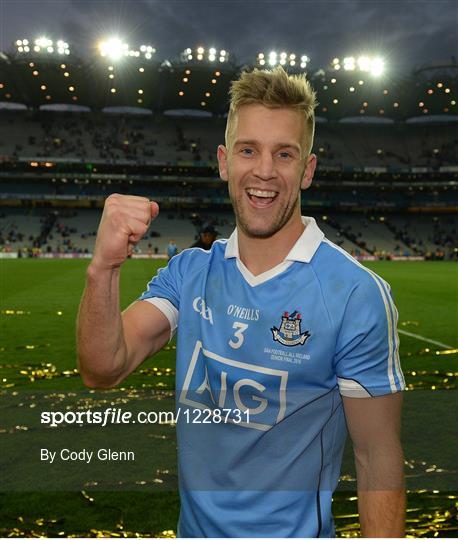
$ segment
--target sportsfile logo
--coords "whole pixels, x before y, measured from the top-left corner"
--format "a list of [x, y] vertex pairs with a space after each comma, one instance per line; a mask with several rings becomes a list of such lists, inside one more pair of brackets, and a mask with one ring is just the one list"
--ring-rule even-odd
[[179, 403], [200, 409], [219, 408], [239, 409], [244, 412], [249, 411], [250, 421], [237, 423], [241, 426], [266, 431], [284, 418], [286, 406], [286, 391], [288, 372], [238, 361], [224, 357], [203, 348], [202, 342], [197, 340], [179, 398]]

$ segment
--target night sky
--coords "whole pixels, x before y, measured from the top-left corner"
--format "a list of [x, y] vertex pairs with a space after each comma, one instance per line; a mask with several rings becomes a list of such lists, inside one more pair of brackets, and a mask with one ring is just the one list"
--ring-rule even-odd
[[257, 52], [275, 50], [306, 54], [311, 58], [311, 68], [326, 66], [336, 56], [358, 55], [364, 53], [381, 55], [392, 69], [408, 67], [449, 60], [453, 56], [458, 57], [458, 0], [401, 1], [335, 0], [318, 2], [305, 0], [247, 1], [240, 0], [182, 1], [115, 0], [109, 2], [94, 0], [0, 0], [0, 50], [6, 52], [13, 51], [12, 42], [20, 38], [35, 38], [41, 35], [68, 41], [73, 52], [84, 57], [93, 53], [93, 48], [100, 38], [116, 34], [136, 49], [143, 43], [155, 45], [159, 59], [174, 59], [184, 48], [199, 45], [226, 49], [235, 56], [237, 64], [252, 63]]

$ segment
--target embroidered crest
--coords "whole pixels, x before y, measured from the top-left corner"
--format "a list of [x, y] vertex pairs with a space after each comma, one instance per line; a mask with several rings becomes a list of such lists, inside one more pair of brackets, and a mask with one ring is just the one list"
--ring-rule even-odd
[[287, 312], [284, 312], [280, 328], [272, 327], [271, 329], [274, 341], [277, 341], [286, 346], [290, 346], [303, 345], [310, 336], [311, 334], [307, 331], [301, 333], [301, 314], [295, 310], [291, 315]]

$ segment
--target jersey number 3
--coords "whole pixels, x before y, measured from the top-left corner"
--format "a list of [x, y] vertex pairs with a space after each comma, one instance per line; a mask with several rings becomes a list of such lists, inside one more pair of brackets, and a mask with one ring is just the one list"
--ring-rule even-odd
[[244, 323], [238, 322], [234, 322], [233, 327], [235, 330], [233, 338], [237, 338], [233, 341], [233, 339], [229, 340], [229, 344], [232, 348], [237, 349], [241, 347], [244, 341], [244, 337], [243, 332], [247, 329], [249, 325]]

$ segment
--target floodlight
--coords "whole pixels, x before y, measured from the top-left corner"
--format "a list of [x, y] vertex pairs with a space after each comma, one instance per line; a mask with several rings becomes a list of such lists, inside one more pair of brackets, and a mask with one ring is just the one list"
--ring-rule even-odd
[[280, 54], [280, 58], [282, 58], [282, 59], [287, 57], [287, 53], [285, 52], [281, 52]]
[[216, 57], [214, 56], [216, 55], [210, 54], [208, 58], [210, 62], [211, 62], [215, 61]]
[[344, 59], [344, 70], [354, 70], [355, 68], [355, 58], [353, 57], [347, 57], [345, 58]]
[[212, 47], [212, 48], [209, 49], [209, 54], [214, 56], [215, 54], [216, 56], [216, 49]]
[[202, 60], [203, 59], [203, 55], [202, 54], [198, 54], [197, 57], [198, 60]]
[[274, 58], [278, 57], [277, 56], [277, 53], [275, 51], [271, 51], [269, 54], [269, 57]]
[[24, 48], [21, 46], [18, 47], [18, 52], [24, 52]]
[[197, 53], [200, 55], [202, 55], [204, 52], [204, 48], [202, 47], [198, 47], [197, 49]]
[[264, 58], [264, 54], [263, 53], [259, 53], [258, 56], [259, 59], [263, 59]]
[[35, 44], [40, 47], [45, 48], [50, 46], [53, 44], [52, 40], [49, 39], [45, 37], [41, 37], [35, 40]]
[[226, 56], [227, 52], [225, 50], [221, 50], [220, 52], [220, 56]]
[[370, 69], [371, 62], [369, 58], [366, 56], [362, 56], [358, 58], [357, 62], [358, 68], [362, 71], [369, 71]]
[[224, 62], [225, 61], [225, 57], [224, 56], [220, 56], [219, 59], [220, 62]]
[[118, 38], [112, 38], [108, 40], [100, 42], [99, 47], [100, 52], [103, 57], [107, 56], [112, 59], [118, 59], [128, 52], [128, 44], [124, 43]]
[[140, 51], [142, 52], [146, 52], [147, 48], [147, 46], [145, 45], [141, 45], [140, 47]]
[[151, 59], [152, 58], [152, 54], [148, 52], [145, 54], [145, 58], [147, 59]]
[[384, 60], [378, 57], [372, 60], [371, 65], [370, 71], [373, 76], [378, 76], [382, 74], [384, 70]]
[[17, 39], [16, 44], [19, 48], [20, 45], [21, 47], [23, 43], [22, 40], [18, 40]]

